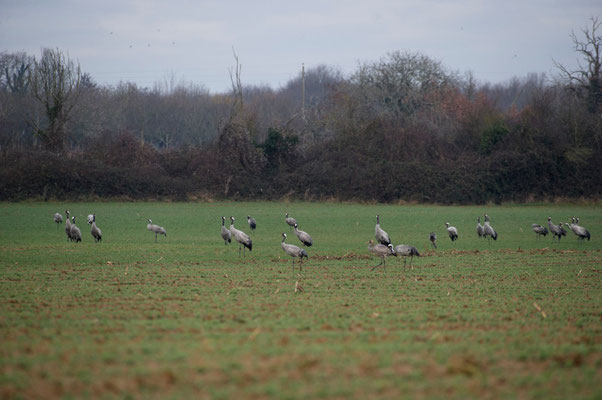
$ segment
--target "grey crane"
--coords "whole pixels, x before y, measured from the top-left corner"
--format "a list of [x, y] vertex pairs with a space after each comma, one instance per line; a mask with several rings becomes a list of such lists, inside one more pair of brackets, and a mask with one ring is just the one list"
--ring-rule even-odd
[[229, 243], [231, 243], [231, 232], [225, 227], [225, 223], [226, 217], [224, 216], [222, 216], [221, 236], [224, 241], [225, 245], [226, 245]]
[[[566, 236], [566, 232], [562, 227], [562, 223], [558, 225], [553, 224], [551, 217], [548, 217], [548, 226], [551, 233], [552, 231], [553, 237], [551, 238], [555, 239], [554, 238], [558, 237], [558, 240], [560, 240], [562, 236]], [[566, 225], [570, 228], [569, 224]]]
[[532, 224], [532, 229], [535, 233], [537, 235], [537, 239], [538, 239], [542, 236], [546, 237], [548, 233], [548, 229], [545, 227], [538, 224]]
[[151, 232], [155, 233], [155, 242], [157, 242], [157, 237], [158, 235], [162, 235], [167, 236], [165, 228], [162, 227], [157, 225], [153, 224], [151, 219], [148, 219], [147, 230], [151, 231]]
[[559, 223], [558, 228], [559, 226], [560, 234], [561, 236], [565, 236], [565, 238], [567, 233], [566, 231], [562, 225], [562, 223]]
[[579, 225], [578, 224], [578, 219], [576, 219], [576, 223], [572, 224], [565, 223], [573, 232], [574, 234], [578, 236], [578, 240], [583, 241], [586, 237], [588, 241], [589, 241], [591, 237], [590, 233], [587, 230], [587, 229]]
[[[575, 219], [575, 223], [576, 225], [582, 227], [579, 224], [580, 219], [578, 218], [580, 217], [576, 217]], [[588, 241], [590, 239], [591, 235], [588, 237]], [[588, 233], [589, 236], [589, 232], [586, 231], [588, 230], [584, 230]], [[584, 229], [586, 228], [581, 227]]]
[[479, 238], [481, 238], [485, 237], [484, 227], [481, 225], [480, 221], [480, 217], [478, 217], [477, 222], [478, 220], [476, 227], [476, 231]]
[[313, 241], [310, 235], [306, 232], [298, 229], [298, 224], [294, 224], [294, 232], [298, 239], [302, 242], [304, 246], [311, 247], [313, 243]]
[[436, 243], [437, 237], [437, 236], [435, 232], [431, 232], [429, 235], [429, 239], [432, 245], [436, 250], [437, 247]]
[[484, 214], [484, 225], [483, 225], [485, 237], [487, 237], [487, 238], [490, 243], [490, 239], [497, 240], [498, 236], [497, 232], [496, 232], [490, 224], [490, 217], [486, 214]]
[[66, 215], [65, 228], [65, 232], [67, 236], [68, 241], [72, 241], [71, 232], [71, 228], [70, 211], [68, 210], [65, 211]]
[[368, 243], [368, 250], [377, 256], [381, 257], [381, 263], [371, 268], [373, 270], [382, 265], [386, 273], [386, 262], [385, 260], [387, 256], [395, 255], [393, 245], [391, 244], [386, 245], [382, 244], [374, 244], [374, 240], [370, 240], [366, 243]]
[[255, 232], [256, 226], [256, 219], [247, 215], [247, 220], [250, 228], [253, 234], [254, 230]]
[[79, 228], [76, 225], [76, 218], [74, 215], [71, 219], [72, 221], [70, 229], [70, 234], [71, 240], [77, 242], [81, 242], [82, 238], [81, 232]]
[[396, 256], [403, 256], [404, 258], [404, 268], [406, 267], [407, 257], [411, 257], [410, 264], [411, 269], [413, 269], [412, 263], [414, 255], [420, 257], [420, 253], [418, 251], [416, 247], [408, 245], [401, 244], [394, 247], [394, 252]]
[[235, 240], [239, 243], [239, 255], [240, 257], [241, 247], [243, 250], [243, 257], [244, 255], [244, 248], [248, 248], [252, 252], [252, 242], [250, 238], [247, 234], [242, 231], [235, 228], [234, 225], [235, 219], [232, 215], [229, 220], [231, 220], [230, 231]]
[[102, 241], [102, 232], [97, 226], [95, 220], [95, 214], [92, 214], [92, 219], [87, 223], [91, 225], [91, 230], [90, 232], [96, 243]]
[[389, 236], [387, 232], [383, 230], [380, 226], [380, 220], [379, 215], [376, 215], [376, 219], [377, 221], [375, 227], [375, 238], [379, 244], [385, 245], [386, 246], [392, 243]]
[[445, 225], [449, 236], [452, 242], [458, 239], [458, 232], [456, 227], [452, 226], [451, 227], [449, 222], [446, 222]]
[[297, 225], [297, 222], [295, 218], [289, 217], [288, 211], [286, 214], [285, 212], [285, 221], [292, 229], [296, 223]]
[[[564, 224], [568, 226], [567, 227], [572, 230], [572, 225], [575, 224], [576, 224], [576, 218], [574, 217], [571, 218], [571, 223], [566, 223]], [[562, 227], [562, 221], [558, 226]]]
[[54, 221], [57, 225], [57, 229], [58, 229], [58, 225], [62, 223], [63, 221], [63, 217], [59, 212], [55, 213], [53, 217]]
[[308, 260], [308, 255], [305, 250], [295, 245], [285, 243], [287, 235], [284, 233], [282, 233], [282, 239], [281, 246], [285, 253], [292, 257], [292, 270], [294, 273], [294, 259], [298, 257], [299, 259], [299, 267], [302, 271], [301, 260], [304, 256]]

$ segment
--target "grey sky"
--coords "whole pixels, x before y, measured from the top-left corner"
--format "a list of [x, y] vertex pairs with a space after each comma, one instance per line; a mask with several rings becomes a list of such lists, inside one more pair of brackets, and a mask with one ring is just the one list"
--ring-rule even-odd
[[419, 51], [444, 63], [448, 68], [462, 72], [471, 70], [480, 81], [498, 82], [533, 72], [555, 75], [552, 59], [573, 66], [577, 62], [569, 36], [573, 28], [577, 32], [588, 24], [590, 17], [602, 14], [601, 1], [583, 0], [518, 0], [495, 1], [460, 0], [346, 1], [308, 0], [302, 2], [274, 1], [141, 1], [114, 0], [92, 1], [61, 0], [43, 1], [19, 0], [0, 0], [0, 51], [23, 51], [38, 56], [42, 47], [59, 48], [80, 62], [81, 67], [100, 83], [114, 84], [122, 80], [152, 87], [155, 82], [173, 78], [177, 81], [191, 81], [205, 86], [213, 92], [226, 91], [230, 86], [228, 68], [234, 65], [232, 47], [236, 50], [242, 65], [242, 84], [266, 84], [276, 88], [298, 75], [303, 62], [309, 68], [321, 64], [337, 67], [345, 73], [352, 73], [360, 62], [376, 61], [388, 52], [399, 50]]

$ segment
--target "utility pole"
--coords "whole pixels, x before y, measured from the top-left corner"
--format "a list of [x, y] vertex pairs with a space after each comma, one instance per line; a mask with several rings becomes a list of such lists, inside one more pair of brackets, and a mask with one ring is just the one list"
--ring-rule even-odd
[[305, 121], [305, 76], [304, 63], [302, 63], [302, 117]]

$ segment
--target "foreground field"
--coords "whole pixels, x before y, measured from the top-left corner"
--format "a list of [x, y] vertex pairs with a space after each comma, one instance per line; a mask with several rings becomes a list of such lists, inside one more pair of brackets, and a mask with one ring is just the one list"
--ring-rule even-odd
[[[10, 204], [0, 204], [0, 395], [4, 398], [130, 397], [135, 398], [462, 398], [602, 398], [602, 212], [601, 207], [547, 206], [450, 207], [295, 203], [86, 203], [64, 204], [38, 203]], [[387, 271], [369, 269], [379, 262], [367, 254], [366, 242], [373, 237], [376, 213], [395, 244], [404, 243], [417, 246], [424, 256], [414, 260], [415, 269], [402, 270], [402, 260], [389, 259]], [[281, 232], [290, 233], [288, 242], [299, 244], [283, 220], [287, 210], [315, 240], [302, 273], [292, 273], [290, 259], [280, 249]], [[580, 244], [572, 233], [558, 243], [548, 237], [537, 241], [529, 226], [534, 222], [545, 224], [549, 215], [556, 223], [578, 215], [593, 239]], [[249, 233], [247, 213], [258, 219], [253, 251], [244, 258], [238, 256], [238, 245], [225, 246], [219, 235], [222, 214], [237, 216], [237, 227]], [[76, 215], [84, 237], [83, 243], [67, 243], [63, 228], [53, 224], [52, 213], [69, 208]], [[474, 234], [477, 216], [489, 213], [500, 240], [489, 244]], [[95, 245], [84, 220], [93, 211], [104, 234], [103, 242]], [[154, 243], [154, 235], [146, 230], [147, 218], [167, 229], [168, 236]], [[459, 229], [460, 239], [452, 244], [444, 233], [446, 220]], [[429, 251], [428, 232], [437, 231], [439, 249]]]

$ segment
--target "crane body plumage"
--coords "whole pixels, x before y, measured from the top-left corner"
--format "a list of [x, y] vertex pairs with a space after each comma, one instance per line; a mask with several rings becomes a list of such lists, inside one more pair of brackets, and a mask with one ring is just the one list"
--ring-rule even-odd
[[97, 226], [95, 220], [95, 214], [93, 214], [92, 217], [91, 221], [87, 222], [91, 225], [91, 234], [95, 241], [95, 242], [99, 242], [102, 241], [102, 232]]
[[436, 244], [437, 236], [435, 232], [431, 232], [429, 235], [429, 239], [434, 249], [435, 248], [436, 250], [437, 246]]
[[298, 224], [294, 224], [294, 232], [298, 239], [302, 242], [304, 246], [311, 247], [313, 243], [313, 241], [310, 235], [306, 232], [298, 229]]
[[452, 226], [451, 227], [449, 222], [446, 222], [445, 225], [449, 236], [452, 242], [458, 239], [458, 232], [456, 227]]
[[477, 220], [478, 222], [476, 227], [476, 231], [479, 238], [481, 238], [485, 237], [485, 234], [483, 224], [482, 226], [480, 222], [480, 218], [479, 216]]
[[418, 251], [416, 247], [408, 245], [401, 244], [394, 247], [394, 254], [395, 256], [400, 257], [400, 256], [404, 257], [404, 268], [406, 267], [407, 257], [411, 258], [410, 262], [410, 266], [413, 270], [412, 264], [413, 258], [415, 256], [420, 257], [420, 253]]
[[53, 219], [57, 226], [63, 222], [63, 216], [59, 213], [58, 212], [54, 214]]
[[379, 215], [377, 215], [376, 218], [377, 221], [375, 227], [375, 238], [379, 244], [385, 245], [386, 246], [392, 243], [390, 239], [389, 234], [380, 227], [380, 222]]
[[496, 232], [490, 224], [490, 217], [486, 214], [484, 214], [484, 226], [483, 224], [484, 234], [487, 238], [490, 243], [490, 239], [497, 240], [498, 236], [497, 232]]
[[288, 255], [292, 257], [292, 270], [294, 273], [294, 259], [298, 257], [299, 259], [299, 265], [301, 271], [302, 269], [300, 262], [304, 256], [308, 260], [308, 255], [305, 250], [295, 245], [285, 243], [287, 235], [284, 233], [282, 233], [282, 239], [281, 246], [284, 252]]
[[247, 218], [248, 223], [251, 230], [253, 233], [255, 230], [257, 225], [256, 224], [256, 219], [248, 215]]
[[231, 220], [230, 231], [235, 240], [239, 243], [239, 257], [242, 248], [243, 252], [244, 257], [244, 248], [248, 248], [252, 252], [252, 242], [250, 238], [247, 234], [242, 231], [235, 228], [234, 225], [235, 218], [231, 215], [230, 220]]
[[538, 239], [542, 236], [546, 237], [548, 233], [548, 229], [545, 227], [538, 224], [532, 224], [532, 229], [535, 233], [537, 235], [537, 239]]
[[148, 219], [147, 230], [151, 231], [151, 232], [155, 233], [155, 242], [157, 242], [157, 239], [158, 235], [162, 235], [167, 236], [165, 228], [162, 227], [154, 224], [152, 224], [152, 219]]
[[224, 241], [225, 246], [226, 245], [229, 243], [231, 243], [231, 232], [225, 226], [225, 216], [222, 216], [221, 236]]
[[297, 222], [295, 218], [289, 217], [288, 211], [286, 214], [285, 212], [285, 221], [292, 229], [296, 223], [297, 225]]
[[377, 256], [381, 257], [381, 263], [371, 268], [373, 270], [382, 264], [386, 272], [386, 262], [385, 260], [387, 256], [395, 255], [393, 245], [391, 244], [386, 245], [382, 244], [374, 244], [373, 240], [368, 241], [368, 242], [368, 250]]
[[65, 211], [66, 215], [65, 228], [65, 231], [68, 241], [72, 241], [71, 234], [71, 227], [70, 212], [71, 211], [67, 210]]
[[[559, 241], [563, 237], [561, 236], [566, 236], [566, 232], [563, 228], [561, 223], [558, 225], [553, 224], [551, 217], [548, 217], [548, 224], [549, 230], [553, 235], [553, 239], [557, 237]], [[568, 223], [567, 226], [569, 225]]]
[[76, 226], [76, 219], [74, 215], [71, 219], [72, 220], [70, 228], [70, 234], [71, 240], [77, 242], [81, 242], [82, 238], [81, 232], [79, 228], [79, 227]]
[[591, 236], [591, 235], [587, 229], [579, 225], [578, 226], [578, 221], [577, 219], [576, 223], [570, 224], [566, 223], [567, 227], [569, 227], [578, 238], [578, 240], [583, 240], [587, 238], [588, 242], [590, 240]]

